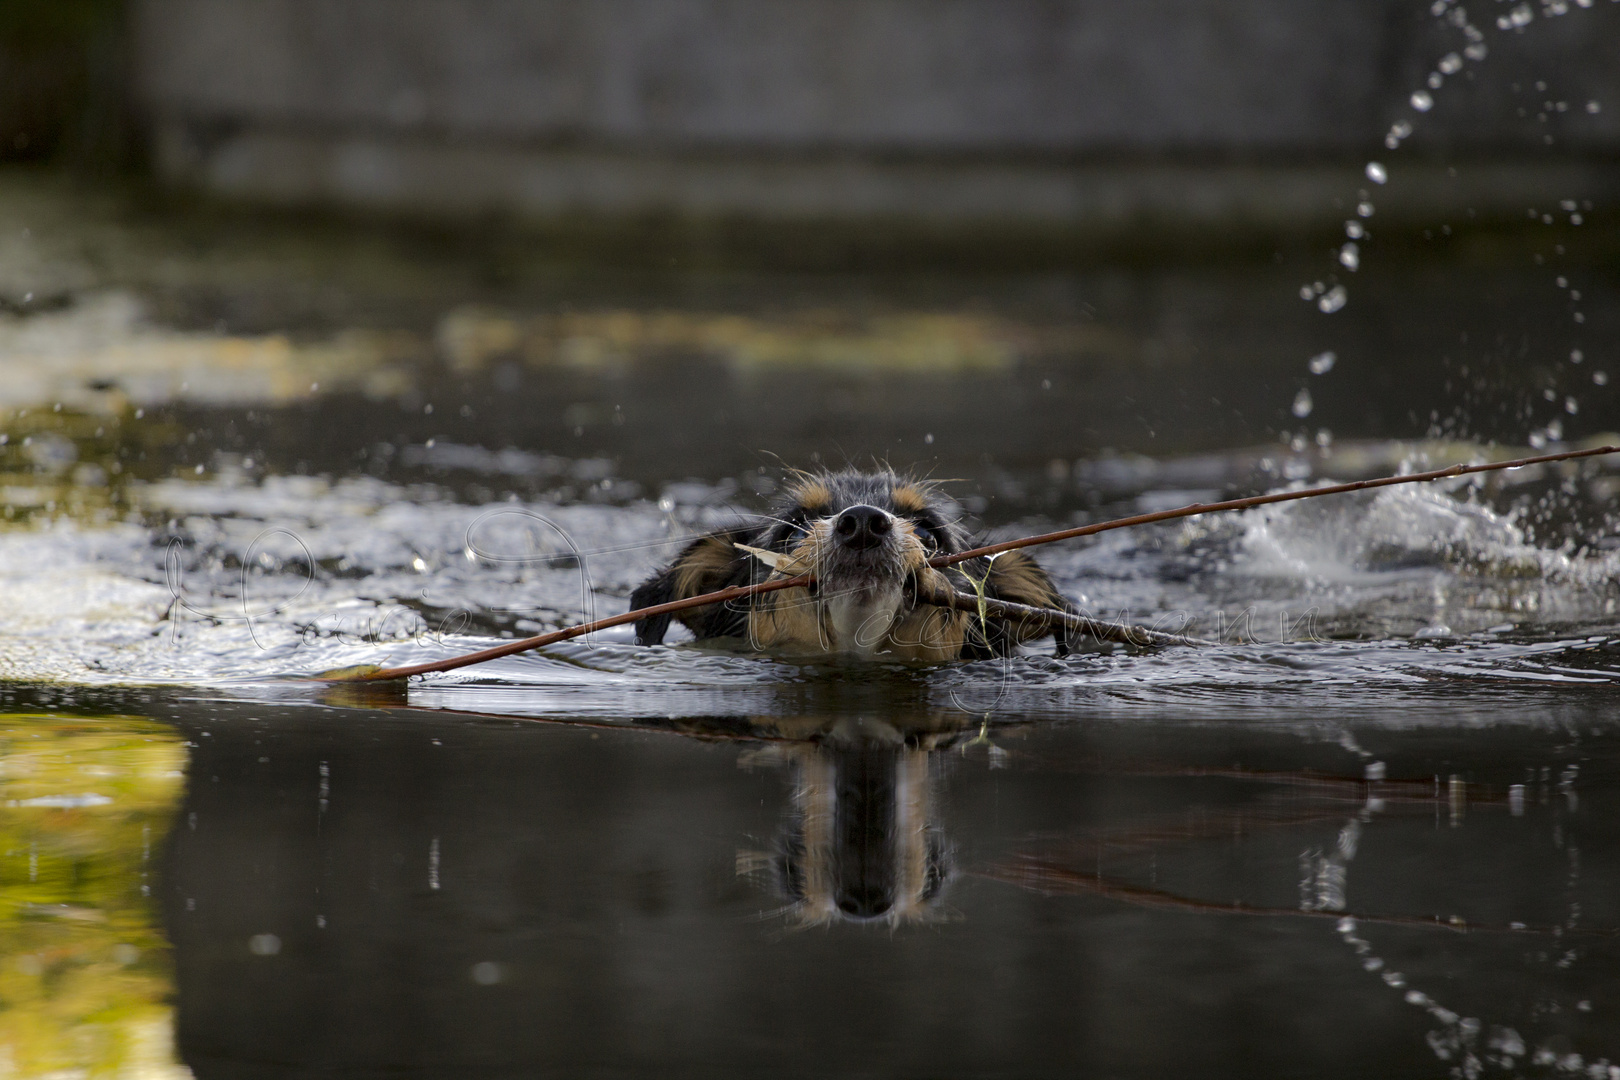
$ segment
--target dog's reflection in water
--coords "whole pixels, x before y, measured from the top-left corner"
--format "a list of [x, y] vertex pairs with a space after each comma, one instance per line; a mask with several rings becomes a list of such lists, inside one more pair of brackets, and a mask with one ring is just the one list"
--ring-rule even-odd
[[941, 899], [952, 876], [951, 850], [935, 816], [936, 751], [960, 737], [958, 731], [902, 729], [886, 722], [841, 721], [815, 739], [780, 743], [750, 755], [746, 764], [776, 763], [793, 770], [793, 803], [772, 850], [739, 852], [738, 871], [771, 882], [788, 903], [780, 913], [799, 926], [841, 921], [903, 923], [941, 918]]

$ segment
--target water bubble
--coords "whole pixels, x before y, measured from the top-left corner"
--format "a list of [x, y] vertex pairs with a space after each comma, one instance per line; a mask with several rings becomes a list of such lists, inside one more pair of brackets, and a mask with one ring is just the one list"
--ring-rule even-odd
[[1344, 287], [1340, 285], [1334, 287], [1319, 298], [1318, 303], [1319, 310], [1325, 313], [1335, 313], [1344, 307], [1348, 298]]
[[1601, 110], [1601, 104], [1596, 100], [1589, 100], [1585, 106], [1587, 114], [1598, 114]]
[[1426, 80], [1426, 84], [1430, 90], [1438, 90], [1442, 85], [1444, 81], [1444, 77], [1439, 71], [1430, 73]]
[[1363, 201], [1357, 204], [1356, 213], [1363, 218], [1372, 217], [1375, 211], [1372, 203], [1367, 201]]
[[502, 980], [504, 973], [500, 964], [489, 961], [484, 961], [473, 965], [470, 972], [472, 980], [480, 986], [487, 986], [494, 985]]
[[1555, 284], [1560, 288], [1568, 288], [1568, 279], [1564, 276], [1560, 275], [1555, 278]]
[[1352, 241], [1344, 244], [1340, 250], [1338, 257], [1340, 264], [1353, 272], [1359, 268], [1359, 246]]
[[252, 936], [249, 940], [249, 949], [256, 956], [271, 956], [276, 955], [280, 952], [282, 943], [279, 937], [272, 933], [263, 933]]
[[1476, 61], [1482, 61], [1488, 54], [1488, 48], [1484, 42], [1475, 42], [1464, 48], [1464, 54], [1468, 59]]
[[1377, 184], [1381, 185], [1386, 183], [1388, 179], [1388, 174], [1386, 169], [1381, 163], [1374, 161], [1366, 164], [1365, 173], [1368, 179]]
[[1578, 364], [1584, 360], [1584, 355], [1583, 350], [1577, 348], [1572, 350], [1570, 354], [1570, 358], [1571, 362]]
[[1366, 231], [1360, 223], [1354, 220], [1348, 220], [1345, 224], [1345, 234], [1352, 239], [1361, 239], [1365, 237]]
[[1426, 112], [1433, 108], [1434, 102], [1432, 95], [1423, 89], [1413, 93], [1410, 98], [1410, 105], [1419, 112]]
[[1579, 212], [1571, 214], [1569, 220], [1571, 225], [1578, 226], [1583, 224], [1584, 218]]
[[1566, 413], [1570, 415], [1574, 415], [1578, 413], [1578, 402], [1576, 398], [1572, 396], [1566, 396], [1564, 400], [1564, 408]]
[[1315, 437], [1315, 441], [1320, 448], [1326, 449], [1332, 445], [1333, 437], [1329, 429], [1323, 428], [1318, 430]]
[[1299, 294], [1302, 300], [1309, 301], [1316, 295], [1311, 286], [1307, 284], [1300, 287]]
[[1452, 52], [1443, 57], [1437, 65], [1440, 72], [1449, 75], [1460, 71], [1464, 64], [1458, 53]]
[[1600, 371], [1594, 371], [1592, 375], [1592, 380], [1595, 385], [1602, 386], [1607, 385], [1608, 381], [1608, 376], [1606, 372]]
[[1296, 395], [1291, 407], [1292, 414], [1299, 418], [1305, 418], [1313, 411], [1313, 402], [1309, 389], [1301, 389]]
[[1311, 358], [1308, 362], [1308, 368], [1312, 374], [1321, 375], [1333, 369], [1337, 358], [1335, 351], [1325, 351]]

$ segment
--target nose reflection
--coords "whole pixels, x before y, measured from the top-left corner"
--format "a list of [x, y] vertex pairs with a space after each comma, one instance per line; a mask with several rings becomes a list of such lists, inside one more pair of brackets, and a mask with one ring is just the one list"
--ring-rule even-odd
[[949, 848], [941, 831], [934, 823], [931, 753], [925, 747], [864, 737], [796, 747], [787, 755], [794, 773], [794, 805], [781, 833], [774, 861], [777, 881], [795, 919], [812, 924], [841, 919], [857, 921], [887, 920], [891, 923], [927, 918], [933, 911], [951, 875]]

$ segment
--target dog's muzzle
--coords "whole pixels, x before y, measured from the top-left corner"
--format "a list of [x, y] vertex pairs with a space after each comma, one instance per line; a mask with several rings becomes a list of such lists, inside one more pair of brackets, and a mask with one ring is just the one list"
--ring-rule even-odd
[[882, 545], [893, 530], [893, 519], [888, 513], [879, 508], [867, 505], [857, 505], [847, 509], [838, 515], [834, 525], [834, 534], [843, 546], [856, 550], [866, 550]]

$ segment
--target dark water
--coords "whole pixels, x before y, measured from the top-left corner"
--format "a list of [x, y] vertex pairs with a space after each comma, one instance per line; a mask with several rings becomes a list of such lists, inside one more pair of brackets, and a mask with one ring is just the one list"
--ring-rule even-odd
[[524, 265], [501, 275], [357, 234], [273, 233], [215, 221], [153, 219], [13, 179], [1, 185], [0, 411], [0, 1059], [19, 1074], [233, 1077], [430, 1075], [1315, 1076], [1618, 1076], [1616, 844], [1620, 463], [1601, 460], [1119, 532], [1039, 554], [1064, 593], [1092, 612], [1215, 637], [1211, 648], [1047, 655], [929, 669], [804, 663], [692, 647], [638, 648], [620, 631], [389, 690], [327, 689], [299, 677], [348, 664], [418, 662], [612, 612], [687, 536], [765, 507], [788, 467], [887, 459], [938, 476], [986, 535], [1004, 536], [1313, 480], [1352, 479], [1601, 439], [1620, 426], [1610, 375], [1620, 300], [1612, 268], [1558, 229], [1371, 251], [1342, 311], [1326, 315], [1297, 292], [1323, 274], [1323, 252], [1004, 278], [573, 273]]
[[[1160, 710], [1012, 708], [981, 724], [926, 707], [927, 676], [863, 674], [776, 694], [780, 714], [584, 719], [557, 714], [518, 718], [387, 700], [282, 704], [191, 692], [116, 694], [119, 709], [149, 716], [186, 740], [185, 786], [156, 860], [155, 915], [172, 945], [178, 1055], [197, 1076], [414, 1075], [622, 1075], [1280, 1076], [1603, 1075], [1619, 1054], [1615, 999], [1620, 741], [1608, 686], [1417, 695], [1397, 709], [1366, 708], [1349, 694], [1332, 710], [1273, 707], [1193, 721]], [[38, 705], [87, 710], [83, 694], [9, 695], [8, 708]]]

